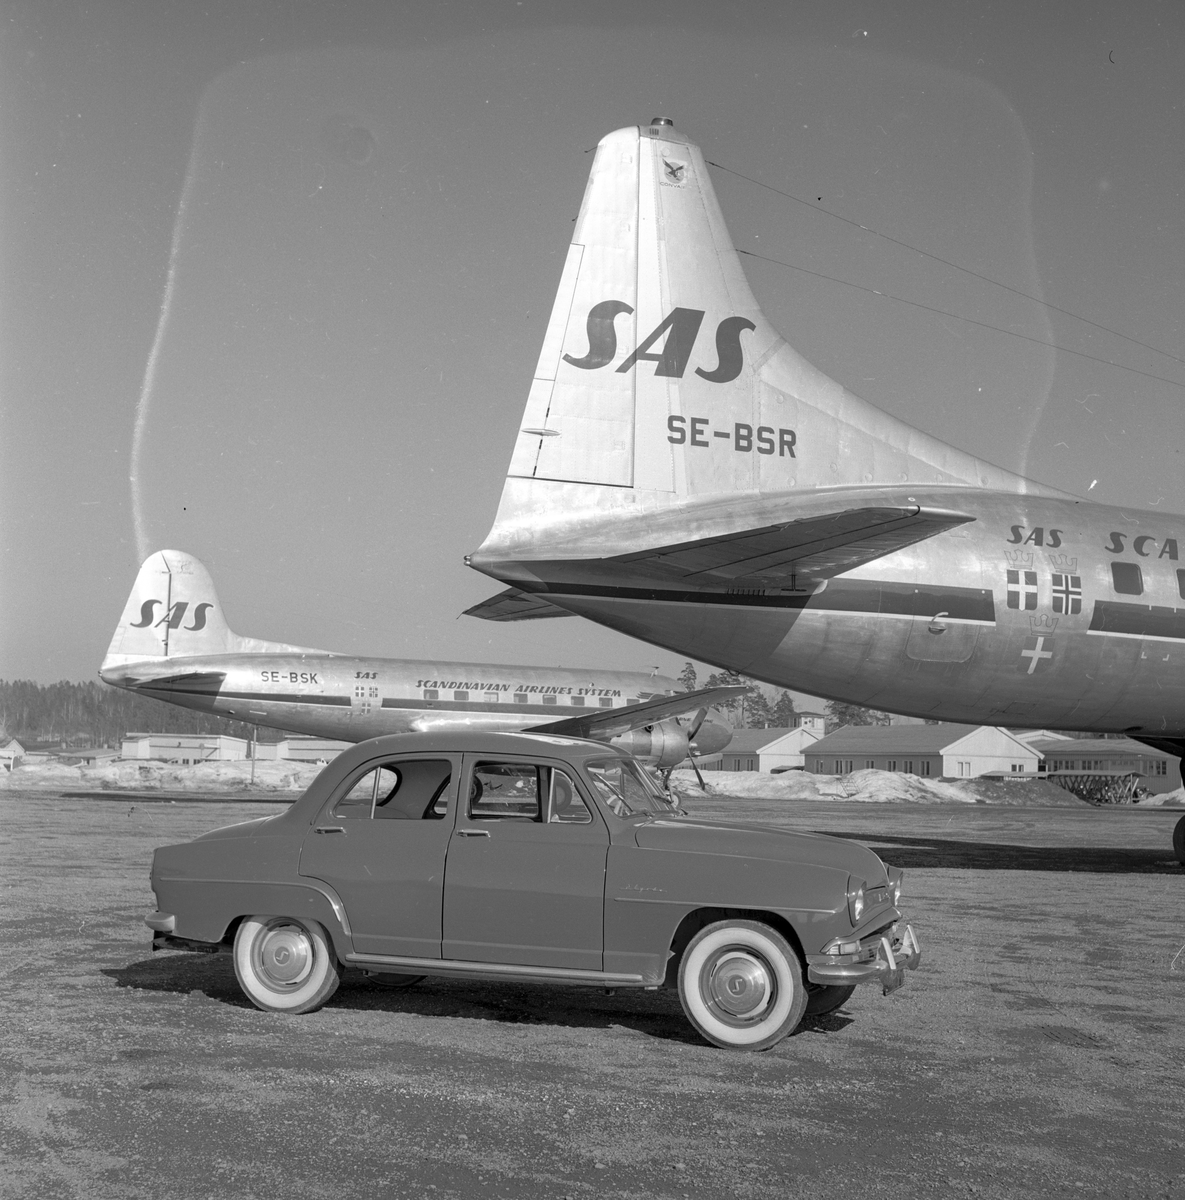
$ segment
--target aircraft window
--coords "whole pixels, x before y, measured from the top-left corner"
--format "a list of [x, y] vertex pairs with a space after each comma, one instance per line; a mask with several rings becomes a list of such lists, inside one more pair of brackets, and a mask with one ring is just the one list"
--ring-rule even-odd
[[524, 704], [528, 703], [529, 699], [528, 695], [523, 692], [517, 692], [514, 696], [514, 701], [520, 704]]
[[566, 773], [557, 769], [551, 769], [548, 810], [548, 823], [592, 823], [592, 816], [587, 806], [577, 791], [575, 785]]
[[431, 700], [435, 700], [439, 699], [439, 693], [438, 689], [424, 689], [423, 694], [424, 699]]
[[1177, 576], [1179, 593], [1182, 599], [1185, 599], [1185, 569], [1177, 569]]
[[584, 706], [585, 702], [585, 698], [583, 696], [573, 695], [570, 699], [571, 704], [574, 706]]
[[[603, 707], [608, 708], [613, 706], [613, 699], [610, 697], [602, 697], [600, 700], [600, 706]], [[1181, 585], [1185, 590], [1185, 582]]]
[[467, 702], [469, 699], [469, 691], [462, 691], [458, 690], [453, 692], [454, 700], [458, 702]]
[[554, 705], [558, 703], [558, 698], [555, 694], [543, 695], [543, 703], [546, 704]]
[[1142, 574], [1139, 564], [1123, 562], [1113, 562], [1111, 566], [1114, 590], [1119, 594], [1134, 595], [1141, 595], [1143, 591]]
[[533, 765], [520, 763], [479, 762], [474, 767], [470, 786], [468, 816], [474, 819], [515, 819], [539, 822], [541, 817], [539, 768]]

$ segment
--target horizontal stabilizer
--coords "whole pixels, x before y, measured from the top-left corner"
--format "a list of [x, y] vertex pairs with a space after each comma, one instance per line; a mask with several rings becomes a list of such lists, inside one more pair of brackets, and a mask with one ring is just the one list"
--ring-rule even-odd
[[663, 720], [733, 700], [749, 692], [751, 687], [730, 685], [702, 689], [665, 696], [614, 710], [593, 710], [581, 715], [529, 728], [525, 732], [560, 734], [583, 737], [599, 737], [614, 736], [654, 724]]
[[752, 587], [794, 588], [837, 575], [975, 519], [962, 513], [917, 507], [877, 507], [854, 509], [616, 556], [609, 561], [656, 568], [663, 574], [710, 587], [713, 583], [734, 586], [739, 580]]
[[542, 597], [530, 594], [515, 588], [508, 589], [464, 611], [463, 615], [468, 615], [492, 621], [506, 622], [532, 619], [571, 616], [570, 612], [551, 603]]

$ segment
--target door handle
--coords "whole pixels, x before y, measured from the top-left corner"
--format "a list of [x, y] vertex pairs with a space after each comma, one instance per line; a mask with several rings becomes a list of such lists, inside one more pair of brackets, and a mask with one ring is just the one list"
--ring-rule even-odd
[[343, 827], [331, 826], [320, 826], [315, 828], [315, 832], [319, 834], [328, 834], [335, 833], [344, 834], [345, 830]]
[[482, 837], [489, 838], [490, 834], [488, 830], [461, 829], [457, 831], [459, 837]]

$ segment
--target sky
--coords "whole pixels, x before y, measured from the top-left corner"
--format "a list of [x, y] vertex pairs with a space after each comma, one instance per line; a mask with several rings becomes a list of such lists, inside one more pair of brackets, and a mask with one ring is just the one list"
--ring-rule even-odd
[[423, 3], [0, 2], [0, 679], [93, 679], [144, 554], [166, 547], [195, 553], [211, 570], [230, 626], [244, 635], [376, 656], [680, 671], [683, 659], [578, 619], [499, 625], [458, 615], [501, 588], [462, 563], [490, 527], [596, 142], [613, 129], [665, 115], [705, 151], [734, 245], [799, 268], [744, 259], [764, 314], [807, 359], [866, 400], [978, 456], [1099, 502], [1185, 513], [1185, 264], [1183, 127], [1185, 8], [1174, 2], [704, 3], [505, 1]]

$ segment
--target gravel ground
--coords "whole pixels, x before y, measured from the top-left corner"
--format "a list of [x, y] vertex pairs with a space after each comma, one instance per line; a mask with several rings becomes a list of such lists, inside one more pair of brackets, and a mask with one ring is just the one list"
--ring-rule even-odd
[[893, 997], [860, 988], [849, 1004], [760, 1056], [714, 1050], [694, 1037], [673, 994], [428, 981], [407, 992], [390, 992], [350, 973], [327, 1009], [296, 1019], [257, 1012], [239, 993], [227, 958], [149, 951], [147, 873], [152, 847], [276, 809], [271, 804], [93, 800], [9, 792], [0, 797], [3, 975], [0, 991], [0, 1196], [50, 1198], [497, 1197], [1078, 1196], [1185, 1197], [1185, 877], [1168, 844], [1178, 812], [948, 805], [874, 805], [719, 799], [692, 802], [692, 808], [861, 838], [907, 871], [904, 907], [923, 938], [924, 964]]

